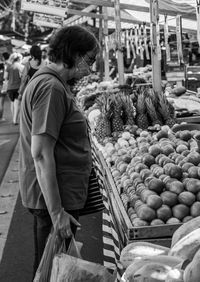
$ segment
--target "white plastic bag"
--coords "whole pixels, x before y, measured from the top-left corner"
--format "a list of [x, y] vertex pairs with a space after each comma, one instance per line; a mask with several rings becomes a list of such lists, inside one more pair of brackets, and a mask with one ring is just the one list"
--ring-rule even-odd
[[105, 267], [99, 264], [97, 264], [67, 255], [63, 253], [58, 255], [54, 257], [50, 282], [105, 282], [114, 282], [115, 280], [115, 276], [111, 275]]

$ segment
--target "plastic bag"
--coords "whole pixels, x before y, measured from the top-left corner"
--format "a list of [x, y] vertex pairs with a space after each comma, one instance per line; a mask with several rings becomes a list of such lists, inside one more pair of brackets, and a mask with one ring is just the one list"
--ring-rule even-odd
[[105, 267], [99, 264], [97, 264], [77, 258], [70, 256], [66, 254], [62, 253], [63, 254], [56, 255], [54, 258], [53, 262], [51, 278], [50, 282], [105, 282], [114, 282], [116, 278], [115, 275], [111, 275]]
[[57, 230], [53, 230], [53, 228], [47, 240], [43, 255], [36, 273], [33, 282], [47, 282], [50, 280], [52, 265], [53, 259], [56, 254], [62, 253], [66, 253], [66, 248], [64, 239], [63, 241], [58, 234]]
[[74, 236], [72, 236], [70, 244], [67, 251], [67, 254], [74, 257], [78, 258], [82, 258], [80, 252], [82, 245], [82, 243], [75, 241], [75, 240]]

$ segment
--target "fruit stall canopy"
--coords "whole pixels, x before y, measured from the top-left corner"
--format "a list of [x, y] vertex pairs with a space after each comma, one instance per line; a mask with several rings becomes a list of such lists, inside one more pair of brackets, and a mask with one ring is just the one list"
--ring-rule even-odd
[[[164, 14], [168, 14], [168, 25], [174, 27], [176, 27], [176, 23], [175, 14], [183, 15], [182, 16], [182, 22], [183, 28], [190, 30], [196, 31], [197, 29], [196, 12], [196, 0], [160, 0], [158, 1], [159, 5], [159, 21], [162, 25], [164, 22]], [[143, 8], [143, 11], [138, 11], [128, 10], [129, 14], [131, 15], [138, 20], [141, 20], [148, 23], [150, 22], [150, 14], [148, 10], [150, 5], [150, 0], [121, 0], [120, 3], [124, 3], [139, 6]]]
[[[183, 20], [182, 21], [183, 29], [188, 30], [186, 31], [196, 32], [197, 28], [196, 11], [196, 0], [159, 0], [159, 9], [160, 19], [159, 17], [160, 24], [164, 24], [164, 14], [168, 14], [168, 23], [169, 27], [171, 27], [175, 29], [176, 25], [176, 21], [175, 16], [178, 14], [182, 15]], [[125, 24], [124, 20], [121, 21], [122, 28], [130, 28], [134, 25], [140, 23], [146, 22], [148, 25], [150, 22], [150, 11], [149, 13], [150, 0], [120, 0], [121, 7], [121, 11], [124, 10], [129, 14], [129, 20], [132, 16], [132, 23], [128, 20]], [[112, 10], [112, 14], [114, 15], [114, 9], [110, 7], [115, 5], [111, 1], [89, 0], [73, 0], [70, 2], [75, 2], [80, 3], [80, 1], [91, 6], [95, 6], [104, 5], [108, 7], [110, 14]], [[83, 16], [81, 17], [73, 17], [69, 19], [70, 23], [71, 23], [79, 18], [80, 22], [86, 21], [90, 21], [91, 18], [89, 14], [87, 18]], [[115, 28], [114, 17], [113, 20], [109, 19], [108, 24], [110, 28]], [[68, 19], [65, 21], [68, 22]]]

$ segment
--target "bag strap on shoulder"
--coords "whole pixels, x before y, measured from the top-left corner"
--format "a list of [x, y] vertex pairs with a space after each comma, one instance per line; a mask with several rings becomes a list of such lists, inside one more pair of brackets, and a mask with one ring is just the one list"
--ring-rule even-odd
[[61, 79], [60, 75], [58, 75], [55, 71], [51, 71], [50, 69], [45, 68], [44, 70], [40, 70], [36, 72], [33, 76], [30, 81], [31, 81], [36, 78], [42, 75], [46, 75], [45, 74], [54, 76], [55, 77], [59, 80], [65, 89], [67, 91], [68, 91], [67, 86], [64, 82], [62, 78]]

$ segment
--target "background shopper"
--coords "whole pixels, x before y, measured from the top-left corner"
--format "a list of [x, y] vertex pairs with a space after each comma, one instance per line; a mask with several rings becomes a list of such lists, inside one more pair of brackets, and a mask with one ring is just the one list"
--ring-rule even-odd
[[9, 59], [10, 63], [7, 66], [5, 74], [5, 78], [7, 81], [7, 93], [11, 101], [11, 109], [13, 124], [16, 125], [18, 124], [19, 104], [18, 95], [19, 97], [19, 89], [21, 81], [21, 77], [24, 67], [21, 63], [22, 59], [22, 55], [19, 53], [12, 53]]
[[42, 52], [39, 46], [35, 45], [33, 45], [30, 49], [30, 54], [31, 58], [29, 59], [25, 65], [22, 75], [20, 87], [19, 92], [19, 98], [20, 100], [22, 96], [25, 88], [28, 83], [28, 82], [34, 74], [42, 65]]
[[0, 121], [4, 121], [5, 119], [3, 115], [4, 113], [4, 104], [7, 92], [7, 80], [5, 76], [7, 69], [8, 62], [10, 55], [8, 52], [3, 52], [2, 55], [2, 63], [0, 65]]

